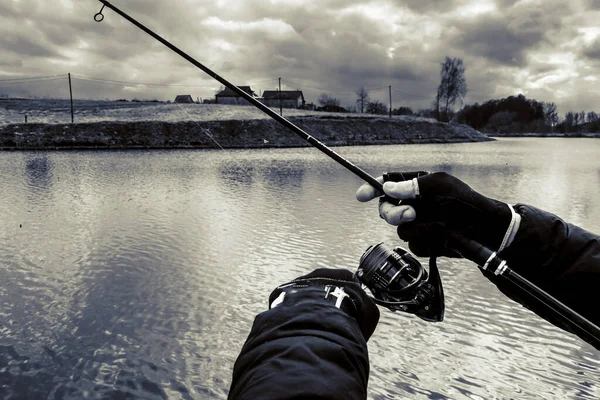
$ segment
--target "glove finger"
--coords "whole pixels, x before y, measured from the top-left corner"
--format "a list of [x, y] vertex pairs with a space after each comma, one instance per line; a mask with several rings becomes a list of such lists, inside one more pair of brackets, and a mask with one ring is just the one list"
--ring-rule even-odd
[[436, 223], [410, 223], [405, 225], [400, 225], [397, 230], [398, 236], [403, 240], [409, 243], [410, 250], [416, 255], [421, 257], [432, 256], [441, 256], [447, 254], [447, 240], [448, 236], [446, 228], [442, 224]]
[[379, 213], [382, 218], [388, 223], [395, 226], [413, 221], [416, 217], [415, 209], [411, 206], [407, 205], [395, 205], [391, 203], [387, 202], [382, 202], [379, 207]]
[[385, 194], [393, 198], [403, 200], [408, 199], [412, 199], [416, 198], [419, 192], [419, 188], [417, 180], [408, 180], [410, 181], [393, 182], [389, 181], [384, 183], [383, 187]]
[[397, 226], [397, 233], [399, 238], [407, 242], [414, 240], [426, 240], [430, 237], [430, 233], [432, 230], [432, 223], [418, 223], [413, 221]]
[[[358, 201], [362, 202], [366, 202], [374, 199], [383, 195], [381, 192], [368, 183], [366, 183], [359, 187], [356, 193], [356, 197]], [[375, 179], [383, 184], [383, 176], [380, 176]]]
[[468, 185], [457, 178], [445, 172], [437, 172], [419, 177], [417, 180], [419, 190], [421, 198], [426, 198], [430, 196], [450, 196], [460, 198], [468, 198], [472, 190]]
[[355, 278], [353, 273], [346, 269], [319, 268], [315, 270], [310, 273], [294, 279], [294, 281], [303, 279], [320, 278], [330, 279], [344, 281], [355, 282]]

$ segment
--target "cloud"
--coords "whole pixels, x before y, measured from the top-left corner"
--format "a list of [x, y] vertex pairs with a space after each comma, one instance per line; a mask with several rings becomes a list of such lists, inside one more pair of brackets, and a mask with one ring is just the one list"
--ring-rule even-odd
[[584, 48], [582, 54], [588, 58], [600, 60], [600, 39], [597, 39], [589, 45]]
[[[301, 88], [310, 103], [322, 92], [334, 94], [345, 104], [354, 104], [354, 92], [360, 85], [371, 89], [371, 97], [388, 103], [388, 86], [393, 87], [394, 103], [419, 108], [429, 106], [439, 82], [439, 67], [445, 56], [464, 58], [468, 88], [467, 102], [519, 94], [540, 96], [539, 101], [554, 101], [561, 107], [600, 108], [593, 96], [587, 94], [600, 84], [586, 77], [598, 75], [600, 64], [600, 30], [596, 27], [600, 12], [598, 0], [575, 0], [569, 3], [537, 0], [359, 0], [351, 2], [339, 0], [218, 0], [207, 2], [188, 0], [167, 3], [156, 0], [112, 0], [114, 4], [204, 64], [238, 85], [256, 82], [254, 90], [274, 89], [279, 77], [283, 78], [285, 88]], [[113, 80], [190, 86], [188, 88], [129, 86], [87, 81], [77, 81], [78, 96], [94, 98], [131, 97], [132, 87], [138, 97], [171, 99], [181, 91], [189, 92], [195, 97], [211, 97], [219, 84], [111, 10], [105, 8], [103, 23], [93, 22], [93, 16], [101, 7], [100, 2], [60, 0], [50, 5], [34, 0], [0, 2], [0, 42], [3, 52], [0, 62], [0, 76], [35, 76], [68, 73]], [[53, 90], [53, 85], [23, 85], [20, 93]], [[11, 93], [19, 94], [19, 85], [10, 85]], [[8, 89], [0, 85], [0, 92]]]

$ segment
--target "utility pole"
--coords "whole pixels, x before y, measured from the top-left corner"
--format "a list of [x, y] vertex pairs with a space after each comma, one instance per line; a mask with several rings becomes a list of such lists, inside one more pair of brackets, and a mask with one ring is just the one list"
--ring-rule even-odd
[[281, 77], [279, 77], [279, 90], [278, 94], [279, 100], [280, 112], [280, 116], [282, 116], [282, 110], [281, 93]]
[[72, 74], [68, 73], [69, 87], [70, 93], [70, 97], [71, 115], [71, 123], [74, 123], [74, 118], [73, 101], [72, 88], [71, 79], [71, 75]]
[[392, 99], [391, 88], [391, 84], [389, 87], [389, 104], [390, 102], [389, 111], [389, 117], [392, 118]]

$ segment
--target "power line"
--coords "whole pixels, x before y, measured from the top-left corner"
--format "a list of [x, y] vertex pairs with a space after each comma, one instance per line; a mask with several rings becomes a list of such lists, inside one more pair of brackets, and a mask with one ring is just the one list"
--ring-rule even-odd
[[[299, 87], [309, 88], [321, 91], [326, 91], [330, 93], [337, 94], [353, 94], [357, 91], [332, 91], [324, 88], [316, 87], [286, 80], [281, 79], [283, 80], [282, 81], [293, 85]], [[386, 87], [382, 87], [380, 88], [374, 88], [366, 89], [364, 90], [371, 91], [377, 91], [381, 90], [386, 89]]]
[[[101, 83], [107, 84], [122, 85], [136, 85], [158, 87], [185, 87], [206, 88], [210, 88], [215, 86], [214, 84], [206, 85], [197, 85], [175, 84], [165, 84], [155, 83], [139, 82], [129, 81], [113, 80], [72, 74], [72, 78], [84, 81], [96, 82]], [[249, 85], [255, 85], [263, 83], [272, 82], [276, 81], [276, 79], [270, 79], [268, 80], [258, 81], [246, 84]]]
[[211, 87], [215, 85], [194, 85], [172, 84], [145, 83], [143, 82], [121, 81], [105, 79], [100, 78], [86, 77], [78, 75], [72, 75], [72, 78], [77, 80], [94, 82], [107, 84], [122, 85], [139, 85], [144, 86], [167, 87]]
[[[175, 84], [157, 83], [139, 82], [107, 79], [73, 74], [70, 76], [75, 80], [93, 82], [112, 85], [135, 85], [153, 87], [172, 87], [195, 88], [213, 88], [215, 84], [207, 85], [195, 85]], [[0, 79], [0, 85], [19, 84], [34, 83], [38, 82], [59, 80], [67, 78], [67, 74], [59, 74], [61, 75], [38, 76], [4, 79]], [[334, 94], [355, 94], [357, 91], [331, 91], [326, 88], [308, 85], [292, 81], [282, 79], [283, 82], [301, 88], [306, 88]], [[393, 92], [405, 97], [409, 97], [414, 100], [429, 100], [432, 96], [427, 96], [422, 93], [412, 93], [392, 88]], [[258, 85], [277, 81], [277, 79], [266, 79], [244, 84], [247, 85]], [[375, 92], [388, 89], [388, 87], [377, 87], [373, 88], [366, 88], [366, 92]]]
[[11, 82], [24, 81], [24, 82], [32, 80], [42, 80], [60, 77], [65, 77], [68, 75], [66, 74], [62, 74], [58, 75], [45, 76], [27, 77], [18, 78], [4, 79], [0, 79], [0, 82]]
[[431, 99], [431, 96], [425, 96], [422, 94], [409, 93], [400, 91], [392, 88], [393, 91], [404, 96], [410, 96], [414, 98], [423, 99]]
[[66, 75], [54, 78], [53, 78], [34, 79], [17, 81], [0, 81], [0, 85], [18, 84], [22, 84], [40, 82], [44, 81], [45, 82], [51, 81], [62, 80], [66, 78]]

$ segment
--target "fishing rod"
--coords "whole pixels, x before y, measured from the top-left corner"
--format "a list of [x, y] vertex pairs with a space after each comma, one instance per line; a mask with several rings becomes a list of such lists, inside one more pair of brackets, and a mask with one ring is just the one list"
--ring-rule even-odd
[[[442, 321], [444, 312], [443, 293], [434, 257], [430, 261], [429, 275], [415, 258], [400, 248], [390, 250], [381, 243], [366, 250], [360, 262], [356, 277], [373, 292], [375, 302], [393, 311], [397, 310], [412, 313], [428, 321]], [[496, 252], [455, 232], [450, 232], [450, 247], [465, 258], [477, 264], [481, 269], [505, 278], [519, 288], [535, 298], [557, 315], [576, 333], [600, 350], [600, 328], [596, 325], [520, 275], [508, 267], [506, 261], [500, 258]], [[383, 183], [343, 157], [312, 136], [259, 101], [255, 98], [216, 73], [106, 0], [99, 0], [103, 5], [99, 12], [94, 15], [94, 21], [99, 22], [104, 20], [103, 10], [106, 6], [222, 84], [290, 130], [384, 194]]]

